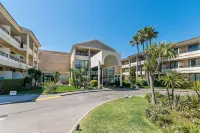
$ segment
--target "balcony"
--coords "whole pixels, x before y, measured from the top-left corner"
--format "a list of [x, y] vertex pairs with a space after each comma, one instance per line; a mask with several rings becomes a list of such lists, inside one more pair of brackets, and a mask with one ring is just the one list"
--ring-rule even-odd
[[1, 25], [0, 26], [0, 38], [4, 40], [14, 47], [19, 49], [20, 48], [20, 44], [21, 42], [15, 37], [11, 35], [12, 36], [10, 36], [8, 31]]
[[126, 65], [122, 65], [122, 68], [128, 68], [129, 66], [129, 64], [124, 64]]
[[200, 71], [200, 65], [196, 65], [192, 66], [188, 65], [183, 65], [185, 66], [181, 66], [178, 68], [163, 68], [163, 72], [167, 72], [171, 70], [173, 70], [184, 73], [199, 73]]
[[0, 52], [0, 59], [1, 65], [3, 65], [17, 68], [26, 69], [26, 64], [22, 62], [20, 62], [20, 60], [15, 57], [14, 57], [10, 55], [10, 56], [7, 54], [1, 51]]

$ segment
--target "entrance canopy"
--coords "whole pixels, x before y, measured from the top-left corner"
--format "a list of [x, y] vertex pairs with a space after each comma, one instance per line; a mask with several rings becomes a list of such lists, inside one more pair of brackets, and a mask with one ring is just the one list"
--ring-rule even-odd
[[101, 51], [92, 57], [91, 58], [91, 68], [96, 67], [100, 64], [102, 66], [108, 67], [117, 65], [121, 66], [121, 57], [120, 53], [118, 53], [110, 51], [103, 50]]

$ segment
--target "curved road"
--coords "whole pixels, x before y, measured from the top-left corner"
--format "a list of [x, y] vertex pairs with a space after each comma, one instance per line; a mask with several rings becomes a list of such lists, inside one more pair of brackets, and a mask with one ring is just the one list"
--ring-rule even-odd
[[71, 130], [74, 125], [83, 115], [94, 107], [106, 101], [117, 98], [126, 96], [126, 94], [131, 95], [143, 95], [151, 91], [147, 90], [139, 90], [135, 91], [107, 91], [87, 93], [78, 94], [65, 96], [60, 98], [42, 101], [22, 103], [16, 104], [0, 105], [0, 116], [4, 115], [8, 115], [7, 117], [3, 118], [0, 117], [0, 132], [3, 133], [67, 133]]

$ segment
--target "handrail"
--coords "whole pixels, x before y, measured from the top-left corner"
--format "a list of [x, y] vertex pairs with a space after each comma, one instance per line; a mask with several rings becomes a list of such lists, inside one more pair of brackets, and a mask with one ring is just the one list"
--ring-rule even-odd
[[19, 59], [15, 57], [10, 55], [10, 59], [14, 60], [18, 62], [20, 62], [20, 60]]
[[20, 44], [21, 44], [21, 43], [17, 38], [12, 35], [10, 36], [15, 40]]
[[1, 24], [0, 27], [0, 28], [9, 35], [9, 31], [5, 29]]
[[1, 55], [8, 58], [8, 54], [4, 53], [5, 52], [0, 51], [0, 55]]

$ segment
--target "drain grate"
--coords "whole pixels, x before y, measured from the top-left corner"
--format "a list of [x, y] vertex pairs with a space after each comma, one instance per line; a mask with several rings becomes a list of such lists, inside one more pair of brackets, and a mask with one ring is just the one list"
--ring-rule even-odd
[[3, 120], [7, 117], [9, 116], [7, 115], [1, 115], [0, 118], [0, 120]]

